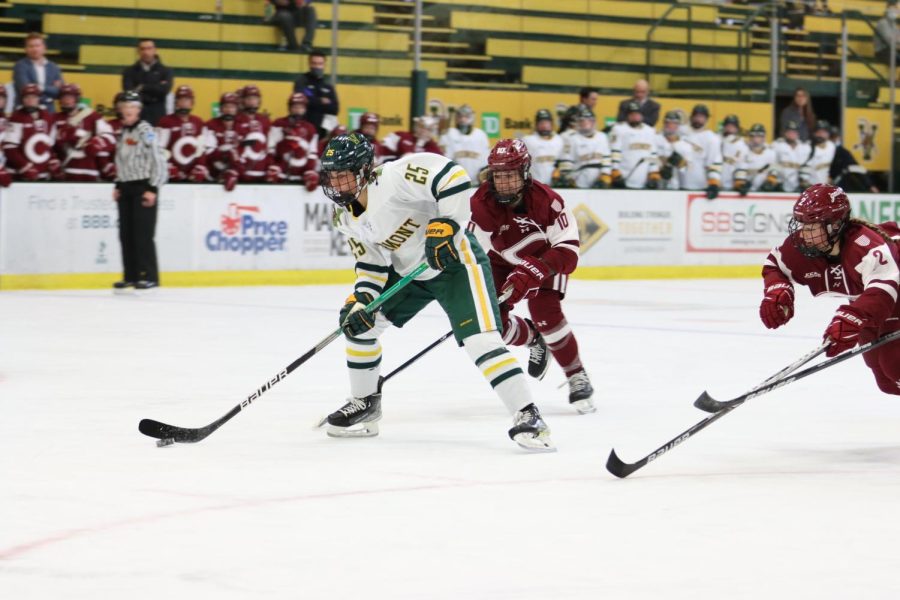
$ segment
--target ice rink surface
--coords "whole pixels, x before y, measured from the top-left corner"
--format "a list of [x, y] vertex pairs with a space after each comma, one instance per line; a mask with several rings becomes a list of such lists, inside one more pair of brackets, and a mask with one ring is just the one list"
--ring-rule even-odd
[[[568, 408], [558, 367], [533, 388], [560, 451], [539, 456], [522, 452], [505, 434], [512, 421], [468, 358], [449, 341], [386, 385], [380, 437], [338, 441], [310, 428], [318, 418], [343, 404], [348, 388], [340, 339], [203, 442], [160, 449], [136, 430], [144, 416], [183, 426], [202, 426], [216, 419], [333, 330], [347, 287], [161, 289], [144, 297], [116, 297], [105, 291], [0, 292], [0, 597], [11, 599], [150, 599], [184, 597], [227, 599], [583, 599], [776, 598], [895, 599], [900, 597], [900, 398], [882, 395], [859, 358], [754, 400], [628, 479], [616, 480], [603, 467], [613, 445], [625, 461], [636, 460], [704, 417], [691, 403], [704, 388], [721, 400], [741, 393], [816, 346], [837, 302], [799, 294], [798, 315], [786, 328], [770, 333], [756, 319], [761, 283], [755, 280], [573, 282], [564, 306], [596, 389], [597, 414], [580, 416]], [[408, 326], [385, 334], [385, 373], [449, 329], [434, 305]]]

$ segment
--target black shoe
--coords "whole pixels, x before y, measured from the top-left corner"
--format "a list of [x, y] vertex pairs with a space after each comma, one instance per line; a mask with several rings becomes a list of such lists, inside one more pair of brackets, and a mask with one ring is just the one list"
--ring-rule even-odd
[[550, 452], [555, 451], [555, 447], [550, 439], [550, 429], [543, 420], [536, 406], [532, 403], [518, 411], [514, 418], [514, 425], [508, 432], [510, 438], [523, 448], [532, 451]]
[[304, 42], [300, 45], [299, 50], [299, 52], [304, 53], [308, 53], [312, 52], [313, 48], [311, 44], [308, 42]]
[[134, 286], [136, 290], [147, 290], [157, 288], [159, 284], [154, 281], [148, 281], [142, 280], [137, 282]]
[[381, 393], [377, 393], [361, 398], [350, 398], [346, 404], [338, 410], [327, 416], [328, 429], [327, 434], [333, 437], [371, 437], [377, 435], [379, 430], [377, 423], [381, 418]]
[[592, 398], [594, 391], [586, 372], [582, 370], [572, 375], [568, 380], [569, 390], [569, 403], [581, 414], [591, 413], [596, 411]]
[[529, 350], [528, 369], [529, 376], [539, 380], [543, 379], [549, 369], [550, 359], [550, 355], [545, 341], [532, 322], [526, 319], [526, 321], [534, 334], [533, 341], [528, 346]]
[[123, 281], [114, 282], [113, 286], [114, 293], [127, 293], [133, 291], [135, 287], [135, 282]]

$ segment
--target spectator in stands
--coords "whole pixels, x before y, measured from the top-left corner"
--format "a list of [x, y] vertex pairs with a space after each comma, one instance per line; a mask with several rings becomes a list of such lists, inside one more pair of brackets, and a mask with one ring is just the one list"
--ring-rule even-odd
[[896, 21], [897, 15], [897, 2], [888, 2], [884, 16], [877, 22], [873, 37], [873, 44], [876, 57], [882, 62], [886, 64], [890, 64], [890, 53], [891, 39], [895, 39], [895, 51], [897, 52], [896, 65], [900, 65], [900, 30], [897, 25]]
[[337, 125], [336, 116], [339, 110], [339, 103], [335, 88], [325, 80], [325, 55], [320, 52], [311, 52], [308, 58], [309, 71], [301, 75], [294, 83], [294, 93], [304, 93], [309, 101], [307, 116], [307, 120], [316, 126], [319, 137], [323, 137]]
[[172, 90], [174, 78], [173, 70], [162, 63], [158, 56], [154, 42], [149, 39], [141, 39], [138, 44], [138, 51], [139, 59], [134, 64], [123, 71], [123, 90], [128, 91], [136, 91], [140, 94], [143, 104], [141, 118], [155, 127], [166, 112], [166, 97]]
[[271, 22], [281, 30], [287, 43], [286, 49], [283, 44], [279, 44], [279, 50], [286, 50], [297, 51], [298, 47], [295, 29], [302, 25], [305, 31], [299, 50], [306, 53], [311, 52], [317, 21], [316, 11], [312, 4], [312, 0], [267, 0], [274, 8], [274, 13], [271, 18]]
[[593, 112], [599, 97], [599, 92], [596, 88], [586, 87], [579, 90], [579, 103], [568, 108], [560, 119], [560, 127], [558, 132], [561, 134], [567, 131], [575, 128], [575, 122], [584, 107]]
[[55, 112], [54, 101], [59, 95], [59, 89], [63, 83], [63, 78], [59, 66], [45, 58], [46, 48], [43, 36], [39, 33], [29, 33], [25, 40], [25, 48], [26, 56], [15, 63], [13, 71], [14, 86], [17, 100], [13, 104], [18, 104], [22, 89], [29, 84], [36, 84], [40, 90], [40, 103], [44, 109], [51, 113]]
[[659, 119], [660, 105], [650, 98], [650, 89], [649, 84], [645, 79], [640, 79], [633, 86], [633, 97], [621, 101], [618, 109], [617, 122], [625, 122], [628, 118], [628, 107], [631, 102], [636, 102], [640, 105], [644, 123], [654, 128]]
[[785, 130], [787, 122], [793, 122], [798, 126], [799, 140], [803, 142], [808, 142], [811, 136], [811, 132], [814, 127], [817, 120], [812, 105], [808, 91], [801, 87], [799, 87], [795, 90], [792, 102], [783, 109], [781, 113], [780, 122], [782, 130]]

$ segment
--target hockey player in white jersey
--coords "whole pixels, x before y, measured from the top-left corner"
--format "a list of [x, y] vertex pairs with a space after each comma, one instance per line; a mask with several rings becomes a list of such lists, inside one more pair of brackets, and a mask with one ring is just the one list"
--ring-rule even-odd
[[[379, 376], [382, 349], [378, 338], [391, 325], [401, 327], [435, 299], [449, 317], [457, 343], [461, 345], [514, 417], [509, 436], [524, 449], [535, 451], [554, 451], [547, 426], [533, 402], [526, 378], [516, 359], [508, 352], [499, 333], [500, 315], [487, 255], [466, 227], [470, 218], [470, 180], [463, 168], [447, 158], [431, 153], [414, 153], [374, 169], [374, 151], [366, 137], [355, 133], [331, 139], [322, 156], [321, 178], [324, 192], [335, 204], [334, 226], [349, 236], [356, 261], [356, 280], [353, 293], [347, 298], [339, 317], [346, 340], [347, 362], [352, 396], [345, 405], [327, 417], [329, 435], [340, 437], [366, 437], [377, 435], [381, 411]], [[362, 309], [425, 261], [430, 267], [371, 314]], [[436, 378], [435, 386], [444, 386], [451, 380]], [[441, 395], [438, 387], [428, 393]]]
[[818, 120], [812, 133], [812, 153], [805, 166], [801, 167], [800, 179], [806, 181], [808, 185], [823, 184], [831, 184], [829, 173], [835, 156], [836, 146], [830, 139], [830, 124], [825, 120]]
[[677, 111], [668, 111], [664, 118], [662, 132], [656, 136], [657, 153], [660, 166], [659, 170], [662, 182], [662, 189], [671, 190], [686, 189], [684, 185], [687, 162], [686, 156], [690, 155], [693, 148], [681, 136], [683, 131], [681, 114]]
[[809, 144], [799, 139], [799, 125], [793, 121], [788, 121], [784, 128], [783, 137], [776, 140], [773, 145], [776, 157], [776, 164], [783, 192], [796, 192], [808, 188], [807, 182], [803, 181], [801, 177], [801, 169], [807, 164], [811, 157], [811, 148]]
[[744, 196], [751, 191], [759, 191], [770, 192], [778, 189], [778, 176], [775, 152], [766, 142], [766, 130], [762, 124], [756, 123], [749, 129], [747, 141], [748, 151], [739, 161], [734, 174], [735, 185], [734, 189]]
[[547, 185], [552, 184], [554, 172], [561, 157], [564, 143], [562, 137], [554, 131], [552, 114], [546, 109], [539, 109], [535, 117], [535, 131], [523, 138], [529, 153], [532, 158], [531, 169], [531, 175], [533, 179]]
[[724, 190], [735, 190], [735, 172], [738, 165], [749, 151], [741, 132], [739, 119], [736, 115], [730, 114], [724, 118], [722, 127], [721, 142], [722, 165], [720, 187]]
[[656, 134], [653, 128], [644, 123], [639, 103], [633, 101], [627, 105], [627, 120], [624, 125], [618, 123], [611, 138], [611, 154], [613, 186], [631, 189], [658, 189], [660, 184], [659, 165], [656, 148]]
[[480, 171], [487, 166], [487, 158], [490, 151], [490, 145], [486, 132], [474, 126], [475, 117], [472, 108], [465, 103], [455, 111], [455, 127], [451, 127], [440, 137], [439, 144], [445, 156], [449, 158], [464, 168], [472, 181], [477, 181]]
[[609, 189], [612, 183], [611, 170], [611, 152], [606, 134], [596, 129], [596, 118], [590, 109], [582, 106], [576, 115], [576, 132], [564, 136], [564, 146], [560, 163], [560, 179], [564, 187]]
[[687, 161], [685, 173], [684, 189], [693, 190], [706, 190], [707, 199], [715, 199], [718, 195], [720, 187], [721, 170], [722, 166], [721, 141], [718, 135], [706, 127], [710, 114], [705, 104], [696, 104], [690, 116], [690, 128], [683, 138], [692, 148], [691, 153], [685, 157]]

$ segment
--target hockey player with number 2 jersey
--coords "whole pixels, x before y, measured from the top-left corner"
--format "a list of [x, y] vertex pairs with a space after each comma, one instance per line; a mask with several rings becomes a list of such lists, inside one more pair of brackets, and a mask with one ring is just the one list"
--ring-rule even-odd
[[[428, 153], [412, 154], [374, 169], [374, 148], [364, 136], [355, 133], [333, 138], [323, 152], [321, 173], [323, 192], [337, 204], [334, 221], [337, 228], [349, 236], [356, 260], [356, 283], [339, 314], [345, 338], [352, 396], [344, 406], [327, 417], [328, 434], [338, 437], [364, 437], [377, 435], [381, 411], [379, 376], [381, 352], [379, 337], [391, 324], [400, 328], [432, 301], [436, 299], [449, 318], [455, 337], [515, 418], [508, 435], [525, 450], [554, 451], [547, 427], [533, 402], [527, 380], [516, 359], [507, 351], [500, 334], [499, 312], [486, 255], [466, 226], [470, 218], [469, 197], [470, 180], [463, 168], [447, 158]], [[384, 303], [373, 315], [362, 309], [425, 261], [429, 268]]]
[[[483, 247], [488, 250], [495, 286], [498, 292], [512, 288], [512, 295], [500, 305], [505, 342], [510, 345], [530, 347], [529, 375], [541, 379], [550, 367], [547, 346], [569, 380], [569, 403], [581, 414], [594, 412], [593, 389], [580, 358], [577, 342], [561, 308], [569, 277], [577, 265], [580, 245], [577, 222], [559, 194], [530, 176], [531, 157], [523, 141], [505, 139], [498, 142], [488, 156], [488, 180], [481, 184], [471, 200], [472, 214], [470, 227]], [[531, 320], [510, 314], [511, 307], [526, 299]]]

